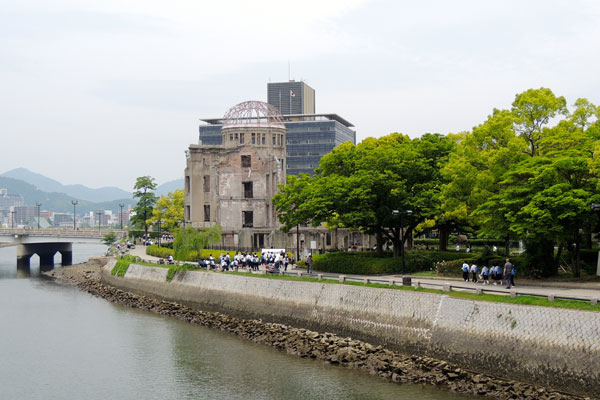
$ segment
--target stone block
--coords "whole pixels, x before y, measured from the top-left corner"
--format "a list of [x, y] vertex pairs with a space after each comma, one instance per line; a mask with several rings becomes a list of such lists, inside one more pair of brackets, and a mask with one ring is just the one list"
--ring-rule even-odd
[[320, 282], [323, 278], [323, 274], [318, 274], [317, 277]]
[[510, 296], [511, 298], [515, 298], [517, 297], [517, 293], [516, 290], [510, 290]]
[[549, 302], [553, 302], [555, 299], [555, 295], [553, 294], [549, 294], [547, 297], [547, 298]]
[[442, 290], [446, 292], [450, 292], [451, 290], [451, 285], [449, 283], [445, 283], [444, 285], [443, 283]]
[[363, 280], [363, 284], [368, 284], [369, 283], [369, 279], [368, 278], [364, 278]]
[[389, 280], [389, 285], [390, 287], [395, 285], [395, 281], [393, 280]]
[[421, 283], [417, 281], [417, 282], [414, 283], [414, 288], [416, 289], [420, 289], [421, 287]]
[[598, 298], [593, 298], [590, 300], [590, 304], [594, 306], [598, 304]]
[[302, 271], [298, 271], [297, 273], [298, 277], [302, 277], [303, 276], [303, 272]]
[[481, 287], [477, 287], [475, 292], [478, 296], [479, 295], [483, 294], [483, 289]]
[[342, 275], [340, 275], [339, 278], [339, 283], [344, 283], [346, 279], [346, 276]]

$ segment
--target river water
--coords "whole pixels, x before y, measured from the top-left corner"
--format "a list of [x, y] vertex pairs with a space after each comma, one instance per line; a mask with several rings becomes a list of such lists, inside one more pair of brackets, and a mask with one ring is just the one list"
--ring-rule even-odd
[[[18, 271], [16, 267], [16, 251], [13, 246], [0, 249], [0, 399], [83, 399], [87, 400], [126, 399], [394, 399], [464, 399], [471, 398], [428, 387], [394, 384], [363, 372], [327, 365], [322, 362], [291, 356], [267, 346], [255, 344], [231, 334], [143, 311], [129, 309], [92, 296], [73, 287], [61, 285], [40, 277], [35, 255], [29, 271]], [[105, 246], [73, 244], [73, 263], [83, 262], [91, 255], [103, 253]]]

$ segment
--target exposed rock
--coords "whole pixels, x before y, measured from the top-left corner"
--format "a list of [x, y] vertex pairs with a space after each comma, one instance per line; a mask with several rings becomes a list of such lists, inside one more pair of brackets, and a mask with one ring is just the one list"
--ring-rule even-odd
[[327, 332], [321, 333], [274, 323], [267, 323], [260, 320], [245, 320], [215, 312], [210, 312], [194, 309], [188, 306], [127, 292], [117, 288], [105, 285], [100, 282], [100, 262], [85, 263], [85, 269], [72, 267], [51, 271], [47, 274], [62, 282], [66, 279], [77, 282], [79, 288], [99, 297], [128, 307], [150, 311], [164, 315], [169, 315], [191, 323], [212, 327], [235, 334], [257, 343], [267, 344], [291, 354], [340, 365], [351, 368], [362, 369], [370, 373], [398, 383], [413, 383], [434, 385], [453, 391], [501, 399], [547, 399], [582, 400], [582, 397], [557, 392], [525, 383], [506, 380], [466, 371], [446, 362], [423, 356], [408, 356], [388, 350], [382, 347], [349, 338], [342, 338]]

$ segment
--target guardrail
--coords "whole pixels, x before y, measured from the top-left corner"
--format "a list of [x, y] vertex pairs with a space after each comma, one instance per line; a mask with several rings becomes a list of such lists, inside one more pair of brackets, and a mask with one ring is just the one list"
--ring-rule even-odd
[[[411, 285], [416, 289], [422, 287], [427, 287], [435, 289], [441, 288], [442, 291], [448, 292], [455, 290], [470, 292], [477, 294], [484, 294], [486, 293], [500, 295], [506, 295], [511, 297], [524, 296], [528, 296], [546, 298], [551, 302], [557, 299], [572, 300], [588, 302], [592, 305], [598, 305], [598, 298], [584, 298], [569, 296], [563, 296], [551, 294], [550, 295], [535, 293], [530, 293], [514, 290], [509, 291], [490, 288], [465, 286], [457, 285], [449, 283], [442, 283], [422, 282], [417, 280], [413, 283], [411, 279]], [[336, 280], [341, 283], [348, 281], [358, 282], [366, 284], [373, 283], [385, 284], [391, 286], [401, 286], [405, 283], [399, 280], [368, 278], [362, 278], [343, 275], [338, 275], [318, 273], [308, 273], [304, 271], [286, 271], [280, 270], [278, 274], [282, 275], [304, 277], [315, 277], [319, 279], [331, 279]], [[198, 262], [185, 262], [176, 261], [171, 265], [180, 266], [187, 264], [198, 265]], [[145, 260], [140, 258], [141, 261], [159, 265], [160, 263], [155, 260]], [[267, 272], [261, 269], [261, 272], [265, 273]]]
[[76, 230], [56, 229], [47, 228], [49, 229], [0, 229], [0, 235], [24, 235], [47, 236], [57, 236], [80, 237], [100, 237], [111, 231], [118, 235], [125, 233], [125, 231], [110, 229], [104, 229], [100, 231], [97, 229], [80, 229]]

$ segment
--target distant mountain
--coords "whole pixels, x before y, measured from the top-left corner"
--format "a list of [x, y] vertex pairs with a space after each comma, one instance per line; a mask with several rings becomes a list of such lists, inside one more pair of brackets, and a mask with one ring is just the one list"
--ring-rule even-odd
[[174, 192], [176, 190], [183, 190], [184, 188], [184, 180], [183, 178], [171, 181], [169, 181], [157, 186], [155, 193], [157, 196], [161, 196], [166, 195], [170, 192]]
[[55, 193], [63, 193], [74, 198], [84, 200], [91, 202], [106, 202], [117, 201], [120, 199], [131, 199], [133, 193], [122, 190], [116, 187], [104, 187], [96, 189], [90, 188], [80, 184], [72, 185], [64, 185], [57, 181], [37, 173], [32, 172], [24, 168], [17, 168], [1, 174], [0, 177], [13, 178], [33, 185], [38, 189], [44, 192]]
[[120, 209], [119, 204], [124, 204], [125, 209], [135, 206], [136, 201], [130, 195], [125, 198], [108, 201], [98, 202], [93, 202], [82, 199], [78, 199], [63, 193], [49, 192], [43, 191], [28, 183], [21, 180], [0, 176], [0, 188], [6, 188], [9, 194], [20, 194], [23, 196], [25, 205], [35, 205], [35, 203], [42, 203], [41, 209], [56, 212], [73, 212], [73, 206], [71, 201], [75, 200], [79, 201], [76, 207], [77, 214], [90, 212], [96, 210], [111, 210], [116, 213]]

